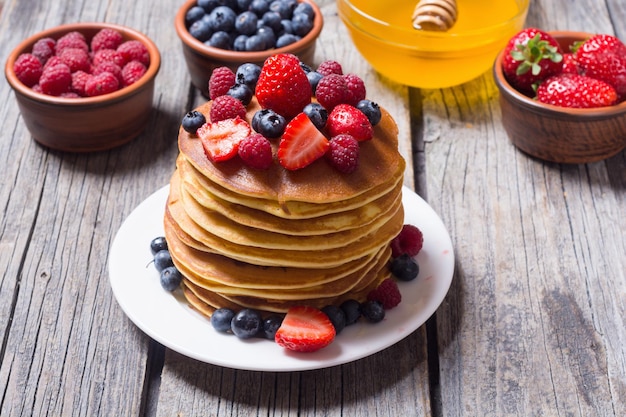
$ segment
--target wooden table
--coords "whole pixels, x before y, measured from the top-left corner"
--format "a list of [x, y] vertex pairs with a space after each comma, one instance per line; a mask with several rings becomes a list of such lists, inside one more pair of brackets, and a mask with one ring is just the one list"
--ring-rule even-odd
[[[139, 330], [119, 308], [109, 286], [107, 260], [111, 241], [123, 221], [141, 201], [168, 182], [177, 152], [176, 137], [181, 115], [204, 99], [191, 86], [172, 19], [181, 1], [34, 2], [5, 0], [0, 12], [0, 54], [3, 63], [11, 49], [25, 36], [59, 24], [77, 21], [104, 21], [129, 25], [149, 35], [161, 49], [163, 64], [158, 76], [152, 124], [139, 138], [119, 149], [84, 156], [45, 150], [32, 140], [21, 118], [9, 84], [0, 82], [0, 160], [3, 166], [0, 193], [0, 416], [470, 416], [625, 416], [626, 404], [626, 236], [626, 152], [594, 164], [568, 166], [533, 160], [512, 147], [502, 127], [497, 91], [490, 72], [461, 86], [439, 90], [413, 90], [378, 77], [354, 50], [338, 18], [333, 1], [321, 1], [326, 25], [318, 44], [316, 60], [335, 59], [365, 79], [370, 94], [396, 117], [400, 128], [401, 150], [410, 163], [404, 183], [422, 195], [442, 218], [452, 238], [456, 255], [456, 270], [450, 291], [434, 317], [410, 336], [382, 352], [351, 363], [314, 371], [271, 373], [235, 370], [198, 362], [161, 346]], [[613, 33], [626, 40], [626, 9], [620, 0], [534, 0], [526, 24], [552, 30], [581, 30]]]

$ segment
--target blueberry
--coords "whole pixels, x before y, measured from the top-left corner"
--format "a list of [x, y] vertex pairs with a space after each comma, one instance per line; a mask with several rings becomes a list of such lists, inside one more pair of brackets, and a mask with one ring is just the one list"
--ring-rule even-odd
[[270, 139], [279, 137], [283, 134], [286, 124], [285, 118], [271, 109], [261, 109], [254, 114], [251, 124], [252, 128], [257, 132]]
[[174, 266], [168, 266], [161, 271], [160, 276], [160, 281], [161, 285], [165, 290], [169, 291], [173, 291], [178, 288], [182, 280], [182, 276], [179, 270]]
[[257, 311], [252, 309], [244, 309], [236, 313], [231, 322], [231, 331], [238, 337], [244, 339], [251, 338], [257, 336], [263, 327], [261, 314]]
[[154, 264], [156, 269], [160, 272], [169, 267], [174, 266], [169, 250], [165, 249], [157, 252], [154, 256]]
[[398, 280], [405, 281], [412, 281], [418, 276], [419, 272], [419, 266], [413, 258], [407, 254], [402, 254], [392, 260], [390, 267], [391, 272]]
[[260, 51], [268, 49], [267, 44], [265, 40], [261, 35], [256, 34], [251, 36], [246, 40], [245, 47], [245, 51], [251, 52], [256, 51]]
[[235, 28], [236, 14], [234, 10], [226, 6], [219, 6], [212, 10], [209, 16], [209, 22], [213, 30], [217, 32], [218, 31], [230, 32]]
[[276, 42], [276, 48], [279, 48], [287, 46], [296, 42], [300, 39], [300, 38], [295, 35], [287, 33], [278, 37], [277, 41]]
[[204, 19], [200, 19], [192, 23], [188, 30], [189, 30], [190, 35], [201, 42], [205, 42], [210, 38], [213, 33], [209, 23]]
[[231, 39], [228, 33], [224, 31], [218, 31], [213, 34], [209, 40], [204, 43], [212, 47], [228, 50], [231, 49]]
[[249, 11], [245, 11], [238, 15], [235, 22], [235, 28], [239, 34], [247, 35], [248, 36], [252, 35], [256, 32], [258, 19], [255, 13]]
[[205, 10], [206, 13], [210, 13], [212, 10], [220, 5], [219, 0], [197, 0], [197, 5], [201, 7]]
[[356, 107], [367, 116], [372, 126], [376, 125], [380, 122], [382, 114], [379, 105], [376, 103], [366, 99], [359, 101]]
[[293, 34], [293, 26], [291, 20], [287, 19], [283, 19], [282, 21], [281, 19], [281, 25], [282, 27], [280, 31], [281, 33], [286, 34], [286, 33]]
[[315, 94], [317, 86], [319, 82], [323, 77], [324, 76], [320, 73], [316, 71], [311, 71], [307, 73], [307, 77], [311, 86], [313, 95]]
[[328, 112], [323, 106], [318, 103], [309, 103], [304, 107], [303, 112], [308, 116], [312, 123], [316, 126], [319, 131], [323, 130], [327, 122], [328, 118]]
[[198, 6], [193, 6], [195, 7], [190, 8], [185, 15], [185, 22], [187, 27], [188, 27], [194, 22], [201, 19], [204, 15], [205, 11], [202, 7]]
[[235, 313], [232, 309], [226, 308], [218, 308], [212, 313], [210, 321], [215, 330], [222, 332], [227, 332], [231, 330], [231, 323]]
[[280, 0], [273, 0], [269, 6], [269, 10], [277, 13], [283, 18], [289, 18], [293, 14], [293, 10], [290, 3]]
[[168, 248], [167, 242], [165, 238], [166, 237], [160, 236], [155, 238], [150, 242], [150, 246], [151, 252], [153, 256], [158, 252], [161, 250], [167, 250]]
[[206, 119], [204, 115], [198, 111], [194, 110], [185, 114], [182, 120], [182, 125], [183, 129], [189, 133], [196, 134], [197, 129], [206, 123]]
[[299, 36], [305, 36], [313, 27], [313, 22], [309, 16], [303, 13], [294, 14], [292, 18], [292, 27], [293, 33]]
[[233, 50], [235, 51], [239, 51], [241, 52], [246, 51], [246, 42], [248, 38], [248, 36], [244, 35], [239, 35], [234, 39], [233, 44]]
[[237, 68], [236, 75], [236, 82], [240, 84], [245, 84], [254, 91], [259, 76], [262, 68], [258, 65], [253, 63], [244, 63]]
[[229, 95], [236, 98], [240, 101], [246, 106], [250, 103], [254, 93], [246, 84], [241, 84], [237, 83], [231, 87], [227, 93]]
[[337, 335], [345, 328], [346, 324], [346, 316], [344, 312], [340, 307], [332, 305], [328, 305], [321, 309], [329, 318], [334, 327]]
[[383, 307], [382, 303], [373, 300], [369, 300], [364, 302], [361, 306], [361, 314], [369, 321], [373, 323], [379, 322], [383, 320], [385, 316], [385, 311]]
[[343, 302], [340, 306], [341, 310], [345, 313], [345, 322], [346, 326], [351, 325], [357, 322], [361, 315], [360, 304], [357, 300], [350, 299]]
[[303, 13], [309, 17], [311, 21], [313, 21], [315, 17], [315, 12], [313, 8], [310, 4], [302, 2], [297, 5], [293, 11], [293, 15], [300, 13]]
[[253, 0], [249, 6], [249, 10], [253, 12], [258, 16], [262, 16], [263, 14], [269, 10], [269, 6], [267, 2], [264, 0]]
[[283, 316], [276, 314], [272, 314], [263, 320], [263, 334], [266, 338], [270, 340], [274, 340], [276, 333], [278, 329], [281, 325], [283, 320]]
[[274, 32], [270, 27], [266, 26], [261, 26], [263, 27], [258, 28], [256, 34], [262, 38], [264, 39], [265, 44], [266, 48], [264, 49], [269, 49], [275, 47], [276, 41], [276, 37]]
[[237, 8], [237, 0], [217, 0], [217, 2], [220, 6], [224, 6], [229, 8], [233, 10], [236, 10]]
[[276, 34], [282, 30], [282, 26], [281, 21], [282, 19], [280, 14], [271, 10], [263, 14], [262, 19], [263, 25], [270, 27]]
[[240, 11], [244, 11], [249, 10], [250, 5], [252, 2], [252, 0], [236, 0], [237, 5], [237, 9]]

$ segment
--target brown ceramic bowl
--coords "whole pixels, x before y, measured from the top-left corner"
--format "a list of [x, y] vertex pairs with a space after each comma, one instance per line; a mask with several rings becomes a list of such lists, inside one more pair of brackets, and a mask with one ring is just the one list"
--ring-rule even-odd
[[[21, 42], [10, 54], [5, 64], [5, 76], [14, 91], [22, 117], [33, 138], [42, 145], [57, 150], [73, 152], [85, 152], [107, 150], [128, 142], [140, 134], [151, 117], [155, 78], [160, 68], [160, 55], [156, 46], [147, 36], [127, 27], [105, 23], [76, 23], [55, 27], [36, 34]], [[36, 92], [19, 81], [13, 70], [14, 62], [22, 52], [30, 52], [34, 43], [40, 38], [49, 37], [56, 39], [71, 31], [78, 31], [84, 34], [89, 42], [94, 35], [103, 28], [111, 28], [119, 31], [125, 40], [139, 40], [147, 47], [150, 55], [150, 64], [146, 73], [135, 83], [110, 94], [84, 98], [66, 98], [51, 96]]]
[[[541, 103], [518, 92], [505, 79], [502, 69], [502, 52], [495, 61], [493, 70], [495, 81], [500, 92], [500, 101], [503, 125], [512, 143], [525, 153], [544, 160], [561, 163], [585, 163], [599, 161], [617, 154], [626, 147], [626, 101], [614, 106], [591, 109], [570, 109]], [[583, 32], [554, 31], [550, 33], [566, 52], [573, 42], [585, 39], [593, 35]]]
[[310, 32], [297, 42], [284, 47], [255, 52], [241, 52], [221, 49], [208, 46], [191, 36], [185, 24], [185, 15], [190, 8], [196, 5], [196, 0], [187, 0], [178, 11], [175, 17], [175, 29], [182, 43], [183, 54], [191, 77], [192, 84], [206, 96], [208, 95], [208, 81], [214, 68], [225, 66], [235, 71], [240, 64], [247, 63], [254, 63], [261, 66], [268, 56], [281, 53], [290, 53], [299, 57], [305, 64], [312, 65], [317, 39], [323, 27], [323, 19], [320, 9], [313, 0], [298, 0], [312, 5], [316, 15], [313, 27]]

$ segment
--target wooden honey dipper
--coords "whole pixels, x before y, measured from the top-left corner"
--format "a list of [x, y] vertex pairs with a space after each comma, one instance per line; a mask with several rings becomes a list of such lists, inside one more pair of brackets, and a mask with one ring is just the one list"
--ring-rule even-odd
[[456, 0], [420, 0], [417, 4], [413, 12], [412, 19], [413, 27], [418, 30], [441, 31], [447, 31], [453, 26], [457, 18], [457, 7]]

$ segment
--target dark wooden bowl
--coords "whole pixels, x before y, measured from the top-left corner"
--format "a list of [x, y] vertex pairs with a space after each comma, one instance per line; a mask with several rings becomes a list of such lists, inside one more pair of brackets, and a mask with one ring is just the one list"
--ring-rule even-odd
[[[494, 63], [493, 72], [496, 84], [500, 92], [500, 101], [503, 125], [512, 143], [525, 153], [547, 161], [572, 164], [594, 162], [608, 158], [622, 151], [626, 146], [626, 101], [614, 106], [590, 109], [570, 109], [541, 103], [516, 91], [505, 79], [502, 69], [502, 54], [501, 52]], [[556, 31], [550, 33], [559, 43], [565, 52], [569, 47], [573, 42], [589, 38], [592, 34], [581, 32]]]
[[[36, 34], [21, 42], [10, 54], [5, 64], [5, 76], [14, 91], [23, 120], [34, 139], [41, 144], [52, 149], [71, 152], [87, 152], [107, 150], [124, 144], [138, 136], [146, 126], [151, 116], [155, 79], [160, 67], [160, 54], [155, 44], [145, 35], [127, 27], [105, 23], [76, 23], [55, 27]], [[95, 97], [79, 98], [62, 98], [38, 93], [20, 82], [13, 71], [14, 62], [21, 53], [30, 51], [37, 40], [44, 37], [59, 38], [70, 31], [78, 31], [84, 34], [89, 42], [94, 35], [103, 28], [111, 28], [119, 31], [125, 40], [139, 40], [147, 47], [150, 55], [150, 65], [143, 77], [133, 84], [112, 93]]]
[[323, 19], [320, 9], [313, 0], [299, 0], [311, 5], [315, 12], [314, 26], [309, 33], [299, 41], [285, 47], [255, 52], [240, 52], [221, 49], [208, 46], [191, 36], [185, 24], [185, 16], [188, 10], [196, 4], [196, 0], [187, 0], [178, 11], [175, 17], [175, 29], [181, 41], [184, 58], [191, 78], [192, 84], [201, 91], [203, 95], [208, 96], [208, 81], [214, 68], [225, 66], [231, 68], [234, 72], [242, 63], [254, 63], [261, 66], [269, 56], [281, 53], [290, 53], [299, 57], [301, 61], [308, 65], [313, 65], [313, 58], [315, 53], [316, 41], [323, 27]]

